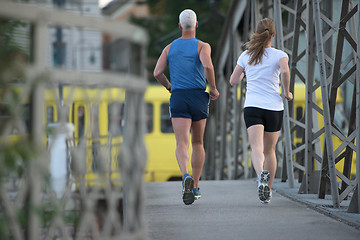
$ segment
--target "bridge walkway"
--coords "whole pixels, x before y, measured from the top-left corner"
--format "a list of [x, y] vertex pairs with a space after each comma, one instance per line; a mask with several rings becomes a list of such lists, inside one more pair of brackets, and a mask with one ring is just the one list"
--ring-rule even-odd
[[[316, 203], [301, 204], [306, 200], [295, 196], [294, 189], [287, 189], [287, 184], [275, 180], [272, 202], [266, 205], [260, 203], [257, 196], [255, 178], [250, 180], [228, 181], [199, 181], [202, 194], [202, 198], [196, 201], [191, 205], [182, 204], [181, 182], [160, 182], [145, 183], [145, 215], [147, 239], [152, 240], [183, 240], [188, 239], [205, 240], [252, 239], [256, 240], [265, 239], [287, 240], [322, 239], [339, 239], [343, 240], [360, 239], [360, 214], [353, 214], [349, 217], [340, 218], [333, 214], [316, 211]], [[309, 194], [305, 195], [311, 198]]]

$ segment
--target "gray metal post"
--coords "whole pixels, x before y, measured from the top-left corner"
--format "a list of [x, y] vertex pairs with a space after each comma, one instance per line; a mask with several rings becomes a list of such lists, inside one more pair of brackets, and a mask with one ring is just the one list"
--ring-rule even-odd
[[[240, 125], [242, 153], [242, 158], [244, 162], [244, 178], [246, 179], [250, 177], [250, 172], [249, 157], [249, 153], [248, 148], [249, 150], [249, 144], [247, 140], [247, 132], [244, 119], [244, 112], [242, 108], [240, 116]], [[245, 80], [243, 80], [241, 84], [240, 91], [240, 105], [243, 106], [244, 102], [245, 95], [243, 93], [245, 89]]]
[[360, 11], [358, 8], [358, 18], [357, 39], [358, 39], [357, 46], [357, 53], [356, 70], [357, 68], [356, 75], [356, 80], [355, 84], [356, 92], [356, 148], [357, 146], [356, 155], [356, 160], [357, 158], [356, 164], [357, 194], [357, 213], [360, 213], [360, 46], [359, 42], [360, 38]]
[[[241, 154], [242, 152], [241, 158], [244, 163], [243, 162], [244, 170], [244, 178], [246, 179], [250, 177], [249, 155], [249, 153], [248, 149], [249, 145], [247, 139], [247, 133], [245, 124], [244, 120], [243, 109], [242, 106], [241, 108], [239, 119], [241, 140]], [[244, 14], [244, 26], [243, 31], [241, 37], [243, 42], [247, 41], [249, 37], [249, 29], [252, 30], [252, 22], [250, 21], [251, 9], [251, 0], [247, 0], [247, 7]], [[240, 98], [239, 105], [243, 106], [244, 102], [245, 95], [244, 94], [246, 82], [246, 79], [243, 79], [240, 85]]]
[[313, 93], [314, 71], [314, 60], [313, 53], [314, 55], [313, 37], [312, 39], [314, 27], [313, 26], [312, 11], [311, 0], [308, 0], [306, 4], [307, 6], [307, 20], [306, 24], [307, 40], [306, 56], [307, 60], [307, 73], [305, 85], [305, 109], [304, 113], [305, 121], [305, 126], [307, 126], [305, 130], [305, 152], [304, 161], [305, 173], [304, 178], [302, 181], [305, 187], [304, 193], [309, 193], [310, 170], [312, 158], [312, 150], [313, 152], [312, 143], [312, 138], [313, 134], [312, 130], [313, 126], [312, 127], [313, 116], [312, 118], [313, 113], [312, 109], [313, 97], [312, 98]]
[[[28, 184], [29, 198], [28, 213], [29, 221], [27, 233], [27, 239], [35, 240], [40, 238], [40, 219], [34, 209], [40, 205], [41, 201], [41, 189], [42, 177], [43, 155], [38, 156], [33, 156], [34, 158], [30, 160], [29, 171], [29, 179]], [[35, 148], [38, 150], [42, 149], [43, 145], [44, 128], [43, 127], [43, 113], [44, 91], [43, 83], [41, 83], [42, 79], [37, 79], [34, 81], [41, 80], [34, 83], [32, 96], [31, 131], [31, 138]], [[37, 25], [35, 25], [35, 66], [38, 73], [42, 72], [45, 68], [46, 64], [46, 55], [43, 47], [47, 45], [47, 24], [43, 21], [39, 21]]]
[[225, 79], [222, 73], [219, 77], [218, 82], [218, 86], [220, 94], [219, 101], [220, 108], [218, 109], [220, 124], [219, 140], [220, 138], [219, 147], [219, 156], [215, 161], [215, 180], [222, 180], [223, 178], [224, 163], [226, 159], [225, 151], [226, 131], [226, 103], [227, 105], [226, 93], [227, 91], [225, 83], [224, 85]]
[[[300, 61], [306, 54], [305, 50], [299, 53], [299, 43], [300, 38], [301, 26], [306, 26], [306, 23], [302, 20], [302, 15], [306, 8], [306, 6], [303, 2], [303, 0], [297, 0], [295, 4], [295, 15], [293, 39], [291, 47], [292, 51], [292, 55], [290, 67], [290, 88], [293, 92], [294, 96], [294, 100], [297, 97], [294, 90], [295, 80], [300, 79], [305, 85], [305, 78], [302, 72], [298, 70], [297, 65]], [[295, 146], [293, 150], [293, 154], [297, 154], [296, 163], [294, 161], [294, 167], [298, 170], [300, 170], [300, 174], [304, 172], [304, 167], [300, 163], [299, 154], [305, 147], [304, 143], [299, 146]], [[299, 132], [305, 132], [305, 124], [299, 121], [302, 119], [291, 119], [293, 125], [297, 127], [296, 133], [299, 134]], [[302, 179], [302, 175], [300, 175], [298, 179]], [[282, 177], [283, 182], [287, 178]], [[299, 118], [299, 116], [296, 117]]]
[[[241, 19], [245, 11], [246, 5], [247, 3], [243, 1], [233, 1], [227, 17], [217, 53], [216, 54], [215, 67], [217, 86], [220, 93], [219, 99], [215, 102], [216, 106], [216, 119], [217, 131], [206, 130], [210, 133], [215, 133], [216, 135], [209, 138], [215, 141], [215, 157], [211, 156], [210, 164], [215, 163], [215, 179], [224, 179], [224, 167], [227, 162], [229, 164], [227, 157], [230, 157], [227, 151], [232, 144], [232, 142], [227, 141], [228, 125], [229, 127], [228, 110], [233, 106], [229, 106], [229, 102], [227, 98], [227, 95], [229, 91], [227, 82], [229, 77], [229, 73], [226, 77], [224, 74], [224, 68], [229, 72], [230, 67], [233, 67], [233, 59], [229, 59], [233, 50], [230, 45], [230, 41], [234, 34], [237, 34], [237, 26]], [[233, 137], [231, 141], [237, 141]], [[208, 169], [206, 165], [204, 169]]]
[[[287, 101], [284, 97], [284, 89], [282, 84], [282, 95], [284, 102], [284, 111], [283, 124], [285, 144], [285, 156], [287, 168], [287, 174], [289, 182], [289, 187], [292, 188], [294, 187], [293, 160], [292, 149], [292, 144], [290, 131], [289, 112], [288, 102]], [[277, 32], [276, 39], [277, 43], [277, 47], [282, 50], [284, 50], [283, 30], [282, 27], [281, 7], [281, 3], [280, 0], [275, 0], [274, 3], [274, 10], [275, 24]]]
[[331, 127], [331, 123], [329, 105], [328, 106], [329, 101], [327, 87], [325, 64], [324, 51], [322, 36], [322, 31], [320, 19], [320, 8], [318, 0], [313, 1], [314, 14], [315, 28], [317, 48], [317, 52], [319, 63], [320, 73], [321, 89], [323, 106], [324, 118], [325, 137], [326, 145], [326, 149], [328, 157], [328, 161], [330, 177], [331, 189], [333, 205], [337, 208], [340, 206], [339, 196], [336, 175], [335, 160], [333, 154], [333, 148]]
[[[228, 152], [229, 152], [227, 168], [228, 168], [228, 179], [236, 179], [237, 159], [238, 154], [236, 150], [239, 144], [238, 140], [239, 136], [236, 135], [237, 125], [236, 118], [237, 114], [237, 110], [236, 106], [237, 100], [236, 88], [230, 88], [230, 97], [231, 97], [229, 105], [230, 108], [228, 112], [229, 120], [228, 118], [229, 128], [229, 132], [231, 136], [231, 141], [228, 145]], [[236, 63], [235, 56], [237, 54], [235, 50], [236, 48], [236, 33], [231, 35], [230, 40], [230, 48], [228, 62], [228, 78], [229, 80], [232, 71]], [[233, 29], [233, 25], [237, 23], [231, 22], [231, 29]]]
[[[240, 159], [240, 144], [241, 134], [240, 136], [241, 120], [241, 116], [240, 115], [241, 111], [241, 107], [240, 102], [238, 99], [239, 95], [238, 94], [238, 89], [236, 86], [233, 90], [233, 105], [232, 107], [234, 112], [233, 121], [233, 134], [234, 138], [233, 145], [234, 167], [235, 165], [234, 174], [234, 178], [237, 179], [239, 175], [239, 166], [241, 166]], [[233, 45], [232, 56], [233, 62], [232, 66], [235, 67], [237, 63], [238, 46], [238, 42], [239, 40], [237, 34], [233, 34]]]

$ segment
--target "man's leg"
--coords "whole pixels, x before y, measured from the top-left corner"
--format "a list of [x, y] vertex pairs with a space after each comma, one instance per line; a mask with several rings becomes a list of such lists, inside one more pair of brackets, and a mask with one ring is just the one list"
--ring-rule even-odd
[[193, 194], [194, 183], [193, 179], [188, 173], [188, 169], [189, 155], [188, 150], [189, 146], [190, 132], [191, 124], [192, 120], [185, 118], [172, 118], [172, 123], [176, 139], [176, 145], [177, 143], [176, 151], [176, 155], [179, 166], [182, 173], [183, 179], [182, 183], [183, 189], [183, 200], [184, 204], [188, 205], [193, 203], [195, 199], [194, 192]]
[[191, 160], [192, 168], [194, 183], [194, 188], [198, 188], [198, 185], [199, 181], [202, 171], [205, 159], [205, 152], [203, 144], [203, 139], [206, 123], [206, 119], [203, 119], [192, 123], [191, 130], [192, 152], [192, 156]]
[[187, 118], [172, 118], [172, 125], [173, 127], [176, 140], [176, 156], [180, 169], [182, 173], [182, 176], [187, 173], [188, 173], [189, 153], [190, 134], [190, 131], [192, 120]]

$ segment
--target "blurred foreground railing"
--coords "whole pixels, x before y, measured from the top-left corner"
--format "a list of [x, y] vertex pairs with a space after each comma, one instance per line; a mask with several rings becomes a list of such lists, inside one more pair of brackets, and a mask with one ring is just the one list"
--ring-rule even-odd
[[[1, 73], [1, 105], [8, 114], [1, 127], [0, 182], [0, 239], [144, 239], [143, 207], [143, 172], [146, 161], [146, 152], [143, 140], [144, 128], [144, 107], [143, 96], [147, 84], [145, 76], [145, 55], [148, 38], [144, 30], [124, 22], [114, 22], [100, 18], [88, 17], [62, 11], [38, 7], [41, 5], [18, 4], [3, 0], [0, 4], [0, 18], [10, 21], [25, 21], [30, 23], [33, 40], [33, 58], [30, 64], [13, 64], [23, 74], [20, 81], [17, 74]], [[93, 73], [69, 71], [47, 68], [49, 25], [65, 26], [72, 28], [92, 28], [132, 42], [134, 54], [139, 57], [129, 64], [136, 66], [131, 73]], [[25, 121], [22, 117], [24, 109], [28, 109]], [[50, 117], [54, 123], [47, 128]], [[14, 80], [22, 84], [11, 85]]]

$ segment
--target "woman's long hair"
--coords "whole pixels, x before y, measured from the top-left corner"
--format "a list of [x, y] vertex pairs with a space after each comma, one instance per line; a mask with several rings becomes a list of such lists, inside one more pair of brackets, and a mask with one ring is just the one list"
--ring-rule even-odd
[[268, 44], [271, 40], [271, 38], [275, 31], [275, 28], [273, 20], [269, 18], [264, 18], [257, 24], [257, 28], [256, 32], [252, 34], [250, 41], [245, 44], [247, 48], [248, 52], [247, 53], [250, 57], [249, 61], [249, 65], [256, 65], [262, 62], [262, 57], [265, 51], [265, 49]]

